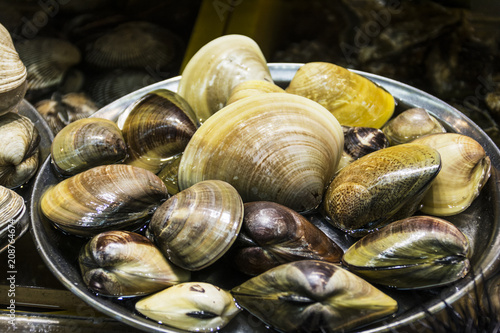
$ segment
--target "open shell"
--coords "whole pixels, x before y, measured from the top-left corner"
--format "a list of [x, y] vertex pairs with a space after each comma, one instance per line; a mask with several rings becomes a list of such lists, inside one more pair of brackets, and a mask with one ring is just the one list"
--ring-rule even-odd
[[333, 177], [342, 152], [344, 143], [342, 128], [334, 116], [319, 104], [300, 96], [284, 93], [259, 94], [242, 99], [225, 107], [210, 118], [198, 129], [184, 151], [179, 168], [179, 187], [184, 190], [202, 180], [213, 179], [225, 180], [236, 188], [245, 202], [254, 201], [273, 201], [298, 211], [306, 211], [316, 208], [321, 202], [324, 190]]

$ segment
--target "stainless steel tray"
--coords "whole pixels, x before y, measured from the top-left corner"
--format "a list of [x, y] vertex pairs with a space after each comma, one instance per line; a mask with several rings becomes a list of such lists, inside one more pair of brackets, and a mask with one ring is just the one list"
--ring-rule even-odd
[[[500, 249], [499, 188], [498, 172], [500, 165], [500, 151], [490, 138], [473, 122], [457, 110], [440, 100], [417, 89], [390, 79], [362, 72], [355, 71], [385, 88], [397, 98], [399, 111], [412, 107], [421, 107], [426, 109], [443, 122], [449, 130], [468, 135], [481, 143], [492, 161], [492, 175], [479, 197], [465, 212], [447, 219], [457, 225], [470, 239], [473, 250], [472, 261], [474, 274], [469, 274], [465, 279], [446, 287], [420, 291], [401, 291], [379, 288], [397, 299], [400, 306], [399, 311], [391, 317], [358, 330], [364, 332], [378, 332], [403, 329], [405, 332], [428, 313], [435, 314], [444, 309], [446, 304], [453, 304], [473, 290], [476, 282], [482, 281], [481, 273], [487, 276], [498, 266]], [[57, 278], [72, 292], [97, 310], [137, 328], [151, 332], [179, 332], [173, 328], [155, 323], [134, 311], [135, 298], [120, 299], [97, 296], [88, 290], [82, 281], [77, 263], [77, 253], [86, 240], [64, 234], [54, 228], [50, 222], [39, 212], [39, 198], [48, 186], [55, 184], [58, 180], [51, 167], [48, 157], [36, 178], [31, 201], [31, 222], [34, 241], [44, 261]], [[121, 98], [98, 111], [92, 116], [110, 119], [116, 121], [124, 109], [145, 93], [160, 88], [176, 91], [179, 81], [179, 76], [144, 88]], [[216, 264], [194, 275], [194, 279], [212, 282], [223, 288], [229, 288], [241, 282], [242, 277], [237, 274], [231, 275]], [[222, 331], [226, 332], [265, 332], [269, 330], [253, 316], [246, 312], [242, 312]], [[269, 64], [272, 76], [276, 83], [285, 87], [301, 64]], [[333, 235], [335, 231], [327, 230]]]

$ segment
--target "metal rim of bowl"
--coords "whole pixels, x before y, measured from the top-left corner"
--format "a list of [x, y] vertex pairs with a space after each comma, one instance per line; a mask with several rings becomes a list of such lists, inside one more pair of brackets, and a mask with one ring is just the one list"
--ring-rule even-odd
[[[500, 151], [496, 145], [483, 130], [467, 117], [451, 106], [437, 98], [418, 89], [394, 80], [377, 75], [355, 70], [351, 70], [378, 84], [395, 96], [401, 101], [416, 107], [421, 107], [436, 115], [442, 121], [448, 124], [459, 133], [470, 136], [481, 143], [491, 159], [492, 167], [492, 176], [489, 181], [495, 181], [495, 189], [500, 189], [496, 174], [500, 166]], [[38, 249], [43, 259], [49, 268], [65, 287], [91, 306], [105, 314], [139, 329], [160, 332], [169, 332], [174, 333], [179, 331], [173, 328], [155, 323], [145, 318], [144, 319], [117, 311], [94, 300], [84, 286], [77, 285], [61, 272], [59, 258], [48, 252], [44, 247], [43, 231], [33, 216], [36, 208], [36, 198], [32, 198], [30, 205], [32, 234]], [[437, 313], [467, 294], [483, 279], [482, 275], [477, 275], [454, 293], [445, 299], [440, 300], [432, 306], [426, 309], [402, 318], [396, 318], [391, 322], [382, 326], [361, 331], [365, 333], [389, 331], [407, 325], [428, 315]], [[140, 96], [156, 89], [167, 89], [176, 91], [181, 76], [177, 76], [135, 91], [111, 103], [97, 111], [92, 117], [104, 118], [116, 121], [119, 115]], [[272, 76], [276, 83], [290, 81], [294, 74], [303, 64], [293, 63], [270, 63], [269, 67]], [[483, 275], [488, 276], [500, 263], [500, 255], [494, 251], [489, 251], [479, 264]], [[495, 230], [492, 236], [493, 243], [489, 246], [493, 249], [500, 249], [500, 222], [497, 221]], [[498, 216], [500, 201], [496, 190], [493, 203], [496, 217]], [[41, 175], [37, 175], [33, 193], [39, 191]], [[50, 155], [41, 167], [45, 168], [50, 166]]]

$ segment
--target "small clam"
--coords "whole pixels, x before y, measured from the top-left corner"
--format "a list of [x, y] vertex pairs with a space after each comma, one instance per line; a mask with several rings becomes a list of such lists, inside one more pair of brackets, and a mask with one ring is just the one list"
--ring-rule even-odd
[[106, 119], [98, 118], [84, 118], [71, 123], [58, 132], [51, 145], [51, 158], [54, 166], [59, 173], [63, 175], [73, 175], [96, 166], [116, 163], [124, 160], [127, 155], [126, 145], [121, 132], [116, 123]]
[[286, 90], [289, 93], [301, 95], [319, 103], [331, 112], [337, 118], [341, 125], [381, 128], [392, 116], [395, 106], [395, 101], [392, 95], [382, 88], [366, 78], [347, 69], [330, 63], [320, 62], [313, 62], [306, 64], [299, 68]]
[[94, 292], [107, 296], [134, 296], [150, 294], [179, 283], [188, 281], [190, 277], [190, 272], [177, 267], [168, 262], [152, 242], [140, 234], [124, 231], [107, 231], [94, 236], [82, 249], [78, 259], [84, 282]]
[[417, 138], [427, 134], [440, 133], [444, 133], [447, 131], [444, 127], [436, 118], [431, 115], [423, 108], [412, 108], [403, 112], [394, 118], [390, 120], [383, 126], [382, 130], [389, 140], [391, 145], [395, 145], [410, 142]]
[[15, 107], [23, 100], [27, 88], [27, 84], [26, 80], [27, 76], [27, 71], [25, 66], [21, 60], [18, 53], [15, 48], [9, 32], [4, 26], [0, 24], [0, 108], [0, 115], [4, 114], [15, 109]]
[[40, 205], [42, 213], [58, 227], [67, 233], [85, 236], [92, 236], [101, 232], [115, 229], [132, 228], [140, 226], [168, 196], [167, 189], [161, 180], [154, 174], [144, 169], [127, 165], [113, 164], [114, 165], [99, 166], [77, 174], [47, 189], [42, 195]]
[[197, 115], [200, 122], [203, 122], [225, 105], [233, 88], [240, 82], [248, 80], [262, 80], [273, 82], [265, 58], [256, 42], [247, 36], [239, 35], [226, 35], [215, 39], [203, 46], [189, 61], [183, 71], [179, 84], [178, 93], [187, 100]]
[[268, 93], [281, 92], [285, 92], [285, 90], [273, 83], [268, 81], [262, 80], [249, 80], [241, 82], [234, 87], [231, 92], [227, 101], [226, 105], [230, 104], [240, 99], [247, 97], [253, 96], [257, 94]]
[[165, 184], [167, 188], [170, 195], [174, 195], [180, 191], [178, 184], [178, 170], [181, 158], [182, 158], [182, 154], [178, 154], [173, 156], [167, 160], [166, 160], [164, 165], [160, 172], [157, 174], [162, 180]]
[[273, 201], [298, 211], [312, 210], [320, 204], [325, 188], [333, 177], [344, 146], [342, 129], [335, 117], [319, 104], [300, 96], [284, 93], [270, 93], [244, 98], [225, 107], [208, 119], [195, 133], [184, 151], [179, 167], [179, 188], [184, 189], [200, 181], [208, 179], [218, 179], [226, 181], [236, 188], [245, 202], [254, 201]]
[[414, 216], [392, 223], [379, 230], [369, 234], [358, 241], [345, 252], [343, 262], [349, 270], [371, 282], [401, 289], [410, 289], [425, 288], [445, 285], [463, 278], [468, 272], [470, 268], [469, 256], [470, 252], [469, 243], [465, 235], [454, 225], [442, 219], [428, 216]]
[[330, 222], [336, 227], [350, 234], [355, 237], [359, 237], [390, 222], [410, 216], [418, 210], [422, 197], [441, 168], [440, 154], [434, 149], [422, 144], [415, 144], [411, 143], [385, 148], [364, 156], [343, 168], [330, 184], [324, 198], [324, 211]]
[[20, 218], [24, 215], [26, 208], [25, 202], [23, 197], [14, 191], [3, 186], [0, 186], [0, 237], [3, 237], [7, 233], [10, 226], [15, 225]]
[[235, 316], [241, 311], [236, 305], [231, 294], [227, 291], [208, 283], [198, 282], [189, 282], [176, 285], [142, 299], [136, 303], [135, 309], [142, 314], [147, 317], [172, 327], [184, 330], [196, 332], [212, 332], [222, 328]]
[[196, 184], [178, 193], [170, 198], [158, 208], [154, 214], [148, 227], [150, 234], [160, 249], [170, 261], [179, 266], [189, 270], [199, 270], [212, 264], [227, 252], [236, 239], [241, 227], [243, 218], [243, 203], [237, 191], [228, 183], [218, 180], [207, 180]]
[[371, 285], [367, 282], [337, 265], [323, 261], [309, 260], [304, 260], [284, 264], [269, 270], [230, 290], [238, 304], [270, 326], [284, 332], [338, 332], [348, 330], [392, 314], [397, 310], [398, 306], [396, 301]]
[[161, 89], [146, 94], [132, 105], [123, 125], [123, 135], [127, 145], [128, 157], [125, 163], [142, 167], [155, 173], [160, 171], [170, 158], [183, 152], [187, 144], [199, 125], [193, 111], [187, 102], [176, 93], [165, 89]]
[[343, 252], [341, 248], [327, 237], [324, 233], [305, 218], [289, 208], [273, 202], [251, 202], [244, 205], [244, 216], [242, 228], [232, 251], [232, 259], [240, 271], [250, 275], [258, 275], [271, 268], [291, 261], [311, 259], [322, 260], [339, 264]]
[[379, 129], [368, 127], [353, 127], [343, 126], [344, 140], [344, 148], [341, 159], [337, 168], [337, 172], [347, 165], [363, 156], [375, 151], [389, 147], [389, 141], [383, 132]]
[[36, 127], [30, 119], [22, 115], [12, 112], [8, 112], [0, 117], [0, 136], [3, 142], [0, 148], [0, 185], [10, 188], [15, 188], [25, 183], [34, 175], [38, 168], [39, 162], [39, 148], [40, 136]]
[[421, 202], [422, 206], [421, 211], [426, 214], [441, 216], [455, 215], [467, 209], [477, 196], [479, 196], [481, 190], [489, 178], [491, 173], [491, 162], [482, 146], [475, 140], [467, 136], [456, 133], [444, 133], [430, 135], [414, 140], [413, 142], [426, 145], [437, 150], [441, 156], [442, 164], [442, 168], [435, 180]]

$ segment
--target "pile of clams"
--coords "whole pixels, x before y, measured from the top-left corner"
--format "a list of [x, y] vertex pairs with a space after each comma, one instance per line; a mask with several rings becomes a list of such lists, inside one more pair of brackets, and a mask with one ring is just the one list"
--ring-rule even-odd
[[[206, 332], [220, 329], [244, 310], [281, 332], [327, 332], [351, 330], [396, 315], [400, 304], [390, 295], [392, 290], [425, 289], [451, 284], [466, 276], [470, 269], [471, 248], [466, 235], [444, 217], [463, 212], [476, 198], [490, 176], [491, 163], [483, 148], [470, 137], [446, 131], [429, 111], [411, 109], [395, 115], [395, 100], [388, 92], [366, 78], [329, 63], [306, 63], [285, 89], [274, 85], [265, 60], [255, 42], [246, 36], [232, 35], [218, 38], [201, 49], [188, 64], [180, 80], [178, 93], [161, 89], [150, 92], [125, 109], [116, 123], [97, 118], [77, 120], [59, 132], [52, 144], [52, 167], [62, 180], [46, 190], [40, 201], [41, 212], [62, 232], [86, 238], [78, 259], [84, 282], [92, 292], [110, 297], [135, 297], [135, 310], [151, 320], [179, 329]], [[200, 276], [219, 262], [225, 276], [239, 271], [232, 285], [219, 286]], [[312, 222], [311, 216], [321, 217], [328, 227], [354, 240], [351, 247], [340, 244]]]

